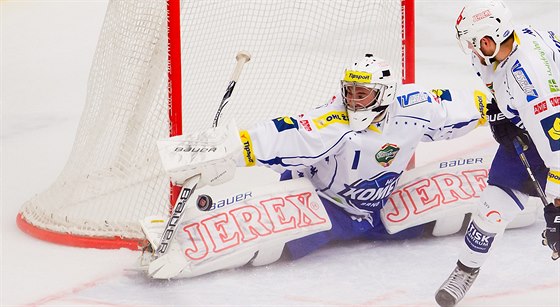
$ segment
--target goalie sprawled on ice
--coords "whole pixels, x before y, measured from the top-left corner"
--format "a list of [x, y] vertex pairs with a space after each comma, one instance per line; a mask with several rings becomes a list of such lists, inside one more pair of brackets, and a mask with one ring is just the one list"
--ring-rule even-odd
[[[460, 136], [485, 123], [486, 95], [480, 91], [428, 91], [416, 84], [398, 85], [389, 63], [368, 53], [348, 68], [341, 83], [341, 92], [328, 103], [305, 114], [266, 121], [248, 130], [239, 131], [232, 123], [196, 134], [176, 137], [160, 142], [159, 147], [164, 167], [174, 183], [181, 184], [187, 179], [200, 174], [199, 186], [220, 184], [232, 178], [236, 167], [247, 166], [265, 166], [281, 174], [282, 181], [272, 186], [238, 194], [227, 200], [230, 204], [221, 207], [218, 202], [210, 211], [198, 211], [193, 197], [186, 205], [184, 217], [178, 222], [177, 231], [165, 253], [152, 258], [147, 265], [148, 274], [155, 278], [175, 278], [195, 276], [218, 270], [246, 265], [265, 265], [278, 260], [283, 253], [293, 259], [302, 257], [330, 242], [357, 239], [405, 239], [419, 236], [423, 231], [423, 223], [460, 215], [442, 229], [433, 229], [441, 234], [461, 226], [466, 210], [441, 206], [435, 210], [421, 209], [426, 212], [418, 218], [401, 219], [405, 210], [399, 207], [399, 200], [388, 201], [420, 141], [436, 141]], [[155, 251], [158, 247], [168, 219], [149, 217], [142, 221], [142, 227]], [[471, 175], [471, 190], [443, 196], [443, 203], [453, 197], [464, 195], [475, 197], [475, 187], [484, 186], [483, 173]], [[426, 205], [432, 197], [423, 190], [430, 182], [416, 186], [416, 196]], [[453, 186], [454, 180], [434, 180], [433, 184]], [[401, 200], [403, 193], [412, 194], [405, 189], [398, 192]], [[393, 214], [384, 214], [383, 210], [394, 210]]]

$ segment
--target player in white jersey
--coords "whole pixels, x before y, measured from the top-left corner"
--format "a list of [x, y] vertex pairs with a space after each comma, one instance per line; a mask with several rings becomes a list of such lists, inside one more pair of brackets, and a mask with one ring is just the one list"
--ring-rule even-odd
[[[220, 269], [251, 263], [267, 264], [280, 256], [272, 257], [270, 249], [278, 250], [293, 259], [302, 257], [330, 242], [357, 239], [400, 239], [416, 237], [422, 233], [422, 225], [390, 235], [380, 220], [380, 211], [390, 196], [419, 143], [448, 139], [463, 135], [485, 122], [486, 96], [482, 91], [439, 91], [437, 95], [415, 84], [397, 85], [396, 76], [387, 62], [371, 54], [367, 54], [347, 68], [341, 84], [341, 91], [326, 104], [304, 114], [282, 117], [260, 123], [249, 129], [240, 131], [217, 128], [203, 132], [205, 138], [221, 134], [231, 135], [225, 138], [234, 142], [226, 147], [223, 155], [201, 160], [202, 152], [196, 157], [200, 163], [179, 163], [172, 167], [173, 161], [186, 161], [177, 155], [190, 153], [176, 150], [176, 145], [163, 150], [162, 160], [173, 181], [181, 182], [195, 174], [202, 174], [202, 183], [216, 183], [232, 168], [258, 165], [270, 168], [282, 174], [283, 181], [306, 176], [315, 189], [332, 225], [329, 230], [313, 233], [302, 237], [300, 232], [291, 238], [286, 232], [270, 234], [257, 209], [252, 208], [241, 219], [252, 222], [251, 227], [236, 226], [224, 231], [225, 215], [220, 224], [221, 238], [215, 237], [211, 243], [224, 238], [233, 231], [243, 234], [245, 228], [251, 228], [246, 234], [254, 238], [258, 234], [267, 235], [268, 242], [252, 245], [253, 251], [246, 253], [241, 250], [233, 252], [233, 246], [228, 245], [228, 259], [207, 261], [213, 267], [196, 268], [195, 256], [187, 261], [183, 259], [200, 244], [193, 238], [195, 230], [187, 235], [179, 233], [176, 240], [179, 247], [176, 254], [164, 256], [150, 263], [149, 274], [156, 278], [189, 277]], [[285, 214], [275, 221], [284, 220], [284, 225], [298, 216], [287, 218]], [[197, 221], [190, 221], [177, 228], [185, 230]], [[149, 238], [151, 233], [149, 222], [143, 226]], [[205, 221], [215, 219], [215, 215], [205, 217]], [[190, 142], [188, 148], [193, 148], [198, 145]], [[306, 209], [307, 217], [311, 217], [310, 209]], [[189, 245], [180, 240], [193, 241]], [[259, 259], [266, 254], [267, 260]]]
[[[489, 172], [488, 185], [481, 196], [481, 204], [468, 227], [456, 268], [437, 291], [435, 300], [442, 306], [453, 306], [461, 300], [476, 278], [492, 247], [501, 236], [508, 223], [523, 210], [530, 196], [539, 197], [538, 189], [519, 157], [523, 145], [529, 146], [524, 153], [536, 180], [545, 193], [541, 199], [548, 204], [544, 208], [546, 228], [542, 235], [544, 244], [552, 249], [552, 259], [557, 260], [560, 246], [560, 91], [560, 42], [553, 32], [539, 31], [530, 26], [514, 26], [511, 21], [511, 12], [502, 1], [490, 0], [486, 1], [473, 1], [463, 8], [456, 22], [457, 37], [464, 49], [472, 51], [472, 63], [477, 74], [492, 92], [495, 98], [488, 106], [487, 114], [494, 137], [500, 144]], [[518, 145], [516, 150], [514, 142]]]

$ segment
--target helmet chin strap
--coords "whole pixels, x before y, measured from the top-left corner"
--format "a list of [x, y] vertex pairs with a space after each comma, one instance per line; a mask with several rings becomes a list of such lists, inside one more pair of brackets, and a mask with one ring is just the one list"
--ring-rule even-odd
[[483, 59], [485, 64], [488, 66], [492, 65], [496, 60], [495, 58], [498, 53], [500, 49], [501, 44], [500, 43], [496, 43], [496, 47], [493, 54], [489, 56], [485, 56], [482, 52], [480, 48], [476, 48], [476, 50], [475, 52]]

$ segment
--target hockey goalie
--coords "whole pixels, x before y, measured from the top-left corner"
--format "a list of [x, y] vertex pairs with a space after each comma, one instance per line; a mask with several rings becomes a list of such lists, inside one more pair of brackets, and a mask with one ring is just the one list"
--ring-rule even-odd
[[[475, 157], [447, 163], [444, 175], [419, 169], [404, 171], [419, 142], [439, 141], [461, 136], [486, 122], [486, 106], [490, 99], [482, 90], [427, 90], [416, 84], [397, 85], [395, 73], [387, 62], [371, 54], [367, 54], [347, 67], [342, 77], [340, 91], [331, 101], [304, 114], [282, 117], [263, 122], [247, 130], [239, 130], [233, 122], [198, 133], [169, 138], [158, 143], [162, 164], [173, 183], [190, 187], [180, 197], [181, 214], [168, 217], [148, 217], [140, 222], [154, 252], [144, 264], [149, 276], [158, 279], [191, 277], [219, 270], [251, 265], [267, 265], [281, 258], [298, 259], [330, 243], [345, 240], [389, 240], [414, 238], [422, 235], [426, 224], [435, 221], [434, 235], [446, 235], [460, 230], [469, 206], [453, 206], [454, 201], [476, 198], [485, 185], [485, 157]], [[189, 197], [195, 186], [219, 185], [233, 178], [236, 167], [267, 167], [280, 174], [280, 181], [271, 185], [252, 188], [216, 202], [204, 195]], [[529, 217], [520, 224], [531, 224], [534, 220]]]

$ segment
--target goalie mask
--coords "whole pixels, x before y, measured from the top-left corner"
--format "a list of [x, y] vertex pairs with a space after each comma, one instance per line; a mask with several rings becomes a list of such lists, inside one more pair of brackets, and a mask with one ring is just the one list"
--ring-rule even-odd
[[347, 111], [349, 118], [349, 123], [352, 130], [357, 131], [365, 130], [371, 123], [381, 121], [384, 117], [387, 108], [395, 99], [397, 83], [391, 67], [386, 61], [371, 54], [366, 54], [364, 58], [356, 62], [349, 68], [345, 70], [344, 78], [341, 82], [342, 99]]
[[[463, 51], [467, 54], [471, 50], [479, 55], [484, 60], [487, 65], [490, 65], [493, 59], [499, 51], [501, 43], [509, 37], [513, 32], [513, 26], [511, 22], [512, 16], [511, 12], [502, 1], [496, 0], [487, 0], [485, 1], [473, 1], [463, 8], [456, 22], [456, 37]], [[493, 54], [489, 56], [484, 55], [480, 49], [481, 45], [480, 40], [486, 36], [491, 37], [496, 44], [496, 48]]]

